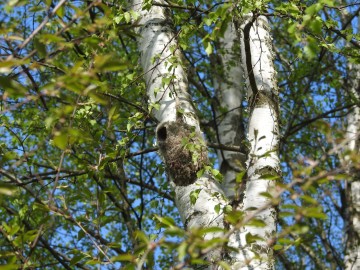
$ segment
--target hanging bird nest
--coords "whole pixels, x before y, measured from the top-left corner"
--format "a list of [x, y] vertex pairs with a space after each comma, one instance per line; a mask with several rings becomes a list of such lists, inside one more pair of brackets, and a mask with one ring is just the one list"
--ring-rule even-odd
[[159, 125], [156, 132], [158, 145], [166, 166], [166, 170], [176, 185], [185, 186], [192, 184], [197, 180], [197, 172], [204, 168], [204, 166], [208, 164], [208, 156], [207, 149], [201, 134], [195, 131], [195, 128], [181, 121], [175, 121], [173, 122], [164, 122]]

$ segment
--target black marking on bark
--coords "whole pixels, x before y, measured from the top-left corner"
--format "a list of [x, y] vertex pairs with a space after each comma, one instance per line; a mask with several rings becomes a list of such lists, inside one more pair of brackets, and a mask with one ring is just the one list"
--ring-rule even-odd
[[251, 106], [253, 106], [255, 102], [256, 98], [258, 94], [258, 90], [255, 78], [252, 62], [251, 56], [250, 35], [250, 31], [253, 24], [256, 20], [256, 16], [254, 16], [251, 20], [244, 28], [244, 36], [245, 54], [246, 64], [248, 76], [251, 88], [253, 93], [252, 98]]

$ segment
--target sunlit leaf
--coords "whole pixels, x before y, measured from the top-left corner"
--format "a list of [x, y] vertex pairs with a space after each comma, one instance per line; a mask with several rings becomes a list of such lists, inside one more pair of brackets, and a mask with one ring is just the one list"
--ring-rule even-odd
[[0, 194], [10, 196], [14, 195], [14, 194], [16, 191], [16, 186], [10, 184], [0, 183]]

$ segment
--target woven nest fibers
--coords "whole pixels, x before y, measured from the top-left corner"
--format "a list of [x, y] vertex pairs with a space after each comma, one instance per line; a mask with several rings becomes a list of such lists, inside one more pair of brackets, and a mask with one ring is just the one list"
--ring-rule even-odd
[[185, 186], [192, 184], [197, 180], [197, 172], [203, 168], [208, 162], [208, 154], [201, 135], [194, 131], [194, 127], [180, 121], [175, 121], [173, 122], [165, 122], [159, 125], [156, 132], [157, 136], [157, 142], [165, 163], [167, 172], [176, 185]]

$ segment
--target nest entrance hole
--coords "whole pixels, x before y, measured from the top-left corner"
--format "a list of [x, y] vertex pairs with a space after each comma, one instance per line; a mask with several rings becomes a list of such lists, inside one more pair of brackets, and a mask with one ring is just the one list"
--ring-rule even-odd
[[157, 132], [157, 139], [160, 141], [165, 141], [167, 138], [167, 130], [165, 126], [162, 126], [164, 127], [159, 128]]

